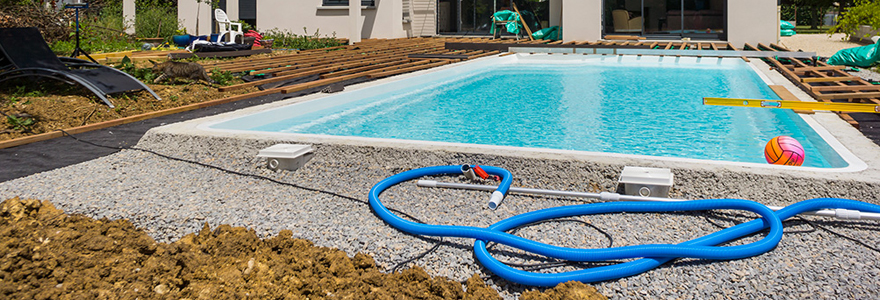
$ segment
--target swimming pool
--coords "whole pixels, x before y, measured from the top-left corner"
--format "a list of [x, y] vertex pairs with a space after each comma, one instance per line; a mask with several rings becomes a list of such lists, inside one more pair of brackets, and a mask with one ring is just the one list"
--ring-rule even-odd
[[712, 106], [702, 106], [702, 97], [778, 99], [752, 66], [739, 59], [635, 56], [517, 55], [483, 60], [369, 87], [210, 124], [211, 129], [392, 139], [582, 151], [758, 164], [764, 164], [763, 147], [773, 136], [786, 135], [799, 139], [807, 154], [804, 166], [818, 168], [842, 168], [849, 165], [809, 123], [789, 110]]

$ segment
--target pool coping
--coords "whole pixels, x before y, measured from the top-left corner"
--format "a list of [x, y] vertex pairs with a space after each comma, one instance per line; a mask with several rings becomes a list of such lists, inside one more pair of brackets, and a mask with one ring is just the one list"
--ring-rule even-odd
[[[322, 135], [222, 130], [206, 128], [212, 124], [235, 117], [252, 114], [288, 105], [322, 98], [328, 96], [320, 93], [293, 98], [213, 116], [159, 127], [150, 130], [146, 135], [157, 134], [190, 135], [218, 138], [270, 140], [288, 143], [296, 143], [379, 147], [509, 156], [544, 159], [587, 161], [615, 165], [628, 165], [703, 170], [729, 170], [737, 172], [770, 175], [779, 175], [830, 179], [846, 179], [880, 182], [880, 148], [857, 130], [831, 112], [816, 111], [815, 115], [799, 115], [851, 165], [843, 168], [815, 168], [768, 165], [749, 163], [714, 161], [694, 159], [566, 150], [452, 143], [374, 138], [345, 137]], [[752, 60], [748, 62], [768, 84], [783, 86], [802, 101], [815, 101], [785, 78], [760, 60]], [[365, 88], [414, 77], [433, 72], [498, 58], [496, 55], [457, 64], [396, 76], [391, 78], [347, 86], [345, 92], [355, 92]], [[548, 55], [544, 54], [515, 54], [520, 55]], [[851, 149], [860, 149], [857, 155]], [[840, 140], [846, 141], [846, 147]]]

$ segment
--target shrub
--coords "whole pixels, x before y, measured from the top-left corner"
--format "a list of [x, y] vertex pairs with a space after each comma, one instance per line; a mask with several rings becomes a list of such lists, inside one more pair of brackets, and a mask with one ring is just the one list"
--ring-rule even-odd
[[137, 37], [148, 38], [154, 38], [159, 37], [163, 38], [168, 42], [179, 27], [177, 16], [176, 8], [168, 4], [164, 4], [156, 0], [143, 0], [137, 2], [137, 8], [135, 24], [136, 32]]
[[875, 29], [880, 28], [880, 1], [860, 0], [856, 0], [856, 5], [848, 9], [842, 16], [838, 17], [838, 24], [832, 27], [828, 32], [829, 34], [837, 32], [845, 33], [848, 38], [855, 34], [859, 29], [860, 25], [868, 25]]
[[335, 38], [335, 32], [332, 37], [330, 36], [320, 37], [319, 30], [316, 30], [314, 34], [309, 34], [306, 28], [303, 28], [305, 35], [297, 35], [288, 31], [275, 28], [264, 33], [262, 39], [274, 39], [272, 48], [281, 49], [314, 49], [338, 46], [342, 44]]

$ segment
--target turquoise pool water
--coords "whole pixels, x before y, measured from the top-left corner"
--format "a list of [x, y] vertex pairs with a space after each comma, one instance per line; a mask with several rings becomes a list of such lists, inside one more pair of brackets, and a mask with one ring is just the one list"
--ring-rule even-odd
[[396, 86], [392, 83], [373, 87], [382, 91], [346, 93], [257, 114], [211, 126], [217, 128], [275, 132], [398, 139], [572, 150], [757, 163], [766, 164], [763, 155], [764, 144], [774, 136], [787, 135], [799, 140], [807, 152], [804, 166], [826, 168], [846, 167], [847, 163], [811, 128], [799, 117], [789, 110], [712, 106], [702, 105], [702, 97], [778, 99], [751, 67], [740, 60], [725, 59], [715, 63], [584, 61], [557, 63], [501, 63], [472, 70], [455, 72], [415, 85]]

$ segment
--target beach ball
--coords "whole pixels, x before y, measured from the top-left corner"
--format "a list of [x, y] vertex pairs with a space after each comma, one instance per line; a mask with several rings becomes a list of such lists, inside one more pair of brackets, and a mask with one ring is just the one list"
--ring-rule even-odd
[[764, 155], [767, 162], [771, 164], [784, 165], [799, 166], [803, 164], [805, 156], [804, 150], [800, 143], [794, 138], [787, 136], [777, 136], [770, 140], [766, 145], [764, 151]]

